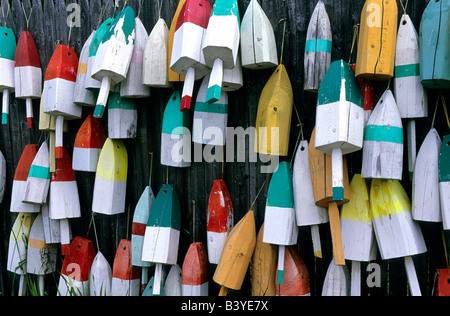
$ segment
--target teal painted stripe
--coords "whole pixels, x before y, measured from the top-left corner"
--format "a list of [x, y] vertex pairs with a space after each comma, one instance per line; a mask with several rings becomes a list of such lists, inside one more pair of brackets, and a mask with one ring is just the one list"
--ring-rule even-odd
[[104, 114], [105, 108], [103, 105], [97, 105], [95, 108], [94, 113], [94, 117], [98, 118], [102, 118]]
[[50, 168], [34, 165], [32, 165], [30, 169], [28, 177], [38, 178], [43, 179], [50, 179]]
[[132, 110], [137, 110], [134, 102], [133, 99], [120, 97], [120, 93], [119, 92], [115, 92], [110, 95], [108, 103], [108, 107], [111, 109]]
[[283, 279], [284, 271], [282, 270], [278, 270], [277, 277], [277, 283], [281, 285], [283, 283]]
[[444, 137], [441, 149], [439, 160], [439, 176], [440, 182], [450, 182], [450, 135], [448, 135]]
[[391, 127], [385, 126], [368, 125], [366, 128], [364, 138], [365, 141], [373, 141], [382, 142], [380, 141], [395, 143], [400, 144], [404, 144], [403, 128], [390, 126]]
[[410, 64], [408, 65], [396, 66], [395, 69], [395, 78], [411, 77], [420, 76], [420, 64]]
[[218, 85], [214, 85], [214, 86], [208, 88], [206, 97], [206, 101], [209, 105], [210, 104], [214, 103], [220, 100], [221, 93], [222, 87]]
[[219, 114], [228, 114], [228, 104], [222, 104], [216, 103], [210, 104], [203, 102], [196, 102], [195, 107], [195, 111], [197, 112], [201, 112]]
[[289, 209], [293, 209], [294, 207], [293, 187], [292, 182], [292, 173], [290, 168], [290, 164], [286, 162], [280, 162], [278, 169], [273, 175], [271, 180], [269, 186], [266, 205], [270, 207], [277, 207]]
[[239, 26], [240, 29], [240, 16], [239, 11], [238, 4], [236, 0], [225, 0], [223, 1], [215, 1], [212, 12], [212, 16], [229, 16], [233, 15], [237, 17]]
[[326, 52], [331, 53], [332, 49], [332, 42], [328, 40], [320, 39], [314, 39], [306, 41], [305, 52]]
[[333, 187], [333, 201], [343, 201], [344, 199], [344, 188], [342, 187]]
[[13, 30], [5, 27], [0, 27], [0, 42], [2, 43], [0, 46], [0, 58], [7, 59], [13, 61], [15, 60], [16, 46], [16, 39]]
[[9, 125], [9, 114], [7, 113], [3, 113], [2, 116], [2, 125]]

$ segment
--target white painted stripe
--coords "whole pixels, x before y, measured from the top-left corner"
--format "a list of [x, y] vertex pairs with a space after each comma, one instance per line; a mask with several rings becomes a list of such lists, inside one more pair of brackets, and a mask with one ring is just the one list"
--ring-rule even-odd
[[265, 211], [265, 221], [263, 238], [263, 242], [272, 244], [289, 246], [287, 245], [293, 245], [297, 243], [298, 232], [298, 228], [296, 224], [295, 209], [291, 208], [285, 208], [269, 206], [266, 206]]
[[182, 284], [182, 296], [208, 296], [208, 282], [206, 282], [200, 285], [186, 285]]
[[137, 134], [137, 110], [132, 110], [114, 109], [108, 108], [108, 137], [112, 139], [128, 139], [135, 138]]
[[127, 181], [112, 181], [104, 180], [96, 178], [95, 180], [93, 197], [92, 208], [93, 212], [107, 215], [111, 215], [120, 214], [125, 212], [126, 187]]
[[179, 243], [180, 231], [174, 229], [169, 227], [147, 227], [144, 239], [142, 259], [144, 261], [164, 264], [175, 265], [177, 262], [178, 249]]
[[15, 213], [21, 213], [19, 212], [28, 213], [40, 213], [40, 205], [37, 205], [25, 203], [22, 202], [25, 190], [27, 185], [27, 181], [14, 180], [13, 183], [11, 197], [11, 201], [10, 212]]
[[89, 281], [77, 281], [65, 275], [61, 274], [58, 287], [58, 296], [73, 296], [71, 295], [80, 296], [89, 296]]
[[29, 175], [23, 194], [23, 202], [37, 204], [42, 204], [46, 203], [50, 184], [50, 179], [46, 179], [31, 177]]
[[191, 166], [191, 142], [190, 135], [173, 135], [162, 133], [161, 140], [161, 164], [166, 166], [184, 168]]
[[50, 185], [50, 196], [49, 211], [49, 215], [51, 219], [58, 219], [77, 218], [81, 217], [80, 202], [79, 200], [78, 189], [76, 181], [63, 182], [59, 182], [53, 181]]
[[112, 277], [112, 281], [111, 292], [111, 296], [139, 296], [140, 294], [140, 279], [130, 280], [124, 280]]
[[201, 144], [207, 144], [215, 146], [224, 146], [226, 143], [226, 133], [228, 117], [228, 114], [215, 113], [211, 113], [195, 111], [194, 113], [193, 134], [193, 142]]
[[207, 247], [208, 259], [211, 264], [218, 264], [222, 253], [223, 248], [225, 244], [228, 234], [227, 232], [221, 233], [219, 233], [207, 231]]
[[44, 113], [55, 115], [62, 115], [67, 118], [72, 119], [76, 119], [81, 118], [82, 112], [82, 106], [76, 105], [73, 101], [73, 95], [75, 87], [75, 82], [70, 81], [58, 78], [50, 80], [44, 82], [43, 107]]
[[72, 166], [73, 170], [91, 172], [95, 172], [97, 168], [98, 161], [101, 149], [93, 148], [80, 148], [74, 147], [73, 153]]
[[15, 61], [2, 58], [0, 58], [0, 69], [2, 69], [2, 72], [0, 78], [0, 90], [8, 89], [11, 93], [12, 91], [13, 93], [15, 85], [14, 76]]
[[26, 66], [24, 67], [17, 67], [14, 69], [15, 75], [15, 94], [17, 98], [40, 98], [42, 94], [42, 72], [41, 68], [30, 66]]
[[403, 155], [404, 145], [390, 142], [386, 142], [364, 141], [363, 154], [363, 166], [362, 164], [361, 174], [363, 178], [391, 179], [400, 180], [402, 179], [403, 165]]
[[377, 249], [375, 241], [375, 237], [372, 226], [372, 222], [358, 222], [341, 219], [341, 226], [344, 255], [345, 259], [349, 260], [367, 262], [376, 259]]

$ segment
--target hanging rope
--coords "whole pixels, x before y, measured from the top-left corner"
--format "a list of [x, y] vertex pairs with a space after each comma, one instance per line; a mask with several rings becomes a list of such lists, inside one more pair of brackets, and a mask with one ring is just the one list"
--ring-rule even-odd
[[22, 3], [22, 7], [26, 22], [27, 26], [27, 32], [29, 29], [29, 21], [30, 21], [33, 10], [33, 7], [31, 7], [31, 9], [30, 13], [28, 17], [27, 16], [24, 6], [23, 1]]

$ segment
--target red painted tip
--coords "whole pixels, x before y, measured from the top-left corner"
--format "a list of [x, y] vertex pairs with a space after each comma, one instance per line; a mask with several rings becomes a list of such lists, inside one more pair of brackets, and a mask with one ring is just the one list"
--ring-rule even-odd
[[30, 169], [34, 159], [39, 149], [39, 146], [35, 144], [30, 144], [32, 145], [27, 145], [23, 151], [15, 172], [14, 180], [25, 181], [27, 180], [29, 172]]
[[60, 159], [64, 158], [64, 148], [62, 147], [56, 147], [55, 150], [55, 157], [56, 159]]
[[61, 244], [61, 251], [63, 256], [70, 256], [71, 250], [71, 245], [69, 244], [64, 244], [66, 245]]
[[180, 110], [181, 112], [185, 112], [189, 111], [191, 107], [192, 97], [190, 96], [184, 96], [183, 98], [182, 96]]
[[27, 118], [27, 124], [29, 129], [33, 129], [34, 125], [33, 119], [34, 118], [31, 117]]

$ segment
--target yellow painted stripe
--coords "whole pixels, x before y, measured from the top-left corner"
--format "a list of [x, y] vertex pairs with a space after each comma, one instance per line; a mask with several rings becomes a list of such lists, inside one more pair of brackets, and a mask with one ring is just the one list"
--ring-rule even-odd
[[96, 174], [96, 178], [101, 180], [110, 181], [127, 181], [128, 157], [126, 149], [124, 144], [121, 140], [117, 140], [107, 139], [104, 145], [100, 155], [97, 169]]
[[88, 64], [86, 63], [79, 63], [78, 68], [78, 74], [87, 74], [87, 72]]
[[28, 246], [29, 247], [35, 249], [49, 249], [56, 248], [56, 245], [50, 245], [46, 244], [44, 240], [29, 239]]
[[341, 215], [341, 220], [346, 220], [364, 223], [370, 223], [372, 220], [370, 209], [369, 198], [366, 183], [364, 179], [357, 173], [352, 180], [349, 187], [350, 191], [350, 201], [342, 206]]
[[371, 185], [370, 202], [373, 219], [385, 217], [403, 213], [411, 212], [411, 203], [406, 193], [400, 183], [396, 180], [385, 180], [373, 179]]

